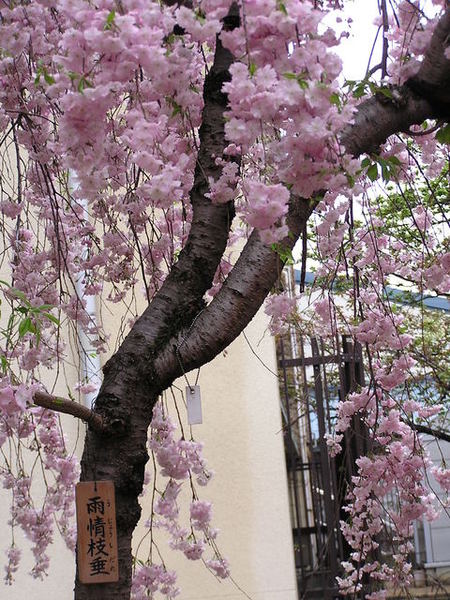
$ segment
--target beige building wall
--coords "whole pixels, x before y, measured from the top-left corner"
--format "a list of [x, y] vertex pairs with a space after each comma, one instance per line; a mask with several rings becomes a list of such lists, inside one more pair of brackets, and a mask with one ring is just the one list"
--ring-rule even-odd
[[[297, 600], [294, 562], [277, 379], [268, 369], [277, 372], [273, 339], [265, 332], [267, 318], [260, 312], [245, 332], [255, 352], [268, 368], [263, 366], [242, 336], [235, 341], [226, 353], [201, 369], [199, 381], [203, 404], [203, 424], [193, 427], [195, 439], [205, 442], [204, 454], [208, 461], [208, 466], [217, 473], [207, 488], [199, 488], [200, 498], [212, 501], [214, 506], [213, 526], [221, 530], [217, 541], [220, 552], [230, 560], [233, 580], [218, 582], [200, 561], [193, 562], [170, 550], [166, 540], [160, 540], [159, 546], [168, 567], [179, 572], [180, 600], [239, 600], [250, 597], [254, 600]], [[32, 567], [31, 555], [26, 550], [14, 587], [0, 585], [0, 600], [23, 600], [28, 597], [34, 600], [71, 600], [73, 587], [74, 559], [59, 538], [55, 539], [49, 576], [44, 582], [34, 581], [27, 573]], [[0, 524], [4, 533], [0, 540], [0, 555], [2, 559], [9, 540], [7, 494], [0, 488]], [[70, 448], [74, 445], [79, 433], [79, 423], [73, 418], [64, 418]], [[74, 384], [78, 376], [75, 368], [65, 373], [68, 384]], [[16, 539], [21, 547], [28, 548], [28, 542], [22, 543], [19, 531]], [[64, 394], [67, 386], [62, 384], [55, 392]], [[143, 498], [143, 518], [148, 517], [146, 503]], [[139, 527], [136, 534], [137, 542], [143, 530]], [[179, 386], [184, 389], [186, 381], [180, 381]], [[77, 451], [81, 452], [81, 443], [77, 443]], [[196, 376], [189, 374], [190, 382]]]

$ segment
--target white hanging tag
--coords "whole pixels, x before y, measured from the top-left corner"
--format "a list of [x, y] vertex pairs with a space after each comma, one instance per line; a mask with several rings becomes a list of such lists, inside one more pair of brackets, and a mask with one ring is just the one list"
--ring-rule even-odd
[[187, 407], [188, 421], [189, 425], [200, 424], [202, 423], [202, 412], [201, 403], [200, 386], [197, 385], [193, 386], [186, 386], [186, 401]]

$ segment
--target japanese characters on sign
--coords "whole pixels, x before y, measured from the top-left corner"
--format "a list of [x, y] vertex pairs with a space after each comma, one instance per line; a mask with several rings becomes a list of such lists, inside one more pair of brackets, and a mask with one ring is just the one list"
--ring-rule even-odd
[[112, 481], [99, 481], [95, 482], [80, 482], [76, 487], [77, 525], [78, 540], [77, 545], [77, 560], [79, 580], [83, 583], [104, 583], [118, 581], [119, 576], [118, 569], [118, 561], [114, 485]]

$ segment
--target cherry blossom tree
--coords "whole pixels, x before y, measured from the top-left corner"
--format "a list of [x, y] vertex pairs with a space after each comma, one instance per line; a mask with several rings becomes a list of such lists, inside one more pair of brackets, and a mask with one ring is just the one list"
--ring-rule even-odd
[[[149, 0], [40, 0], [4, 3], [0, 11], [0, 117], [3, 158], [1, 209], [5, 259], [11, 270], [11, 280], [1, 282], [10, 316], [3, 330], [0, 443], [38, 451], [46, 470], [55, 474], [41, 510], [32, 505], [30, 478], [22, 462], [16, 472], [8, 461], [2, 471], [3, 485], [12, 491], [12, 524], [26, 530], [36, 556], [35, 577], [46, 573], [46, 552], [55, 520], [70, 546], [74, 546], [73, 489], [79, 473], [76, 461], [67, 452], [56, 414], [63, 411], [88, 422], [80, 480], [108, 479], [115, 482], [120, 576], [118, 584], [85, 585], [75, 580], [76, 600], [176, 597], [175, 577], [161, 564], [140, 564], [132, 574], [131, 537], [140, 516], [139, 499], [150, 449], [168, 482], [153, 511], [172, 538], [172, 545], [191, 559], [203, 556], [202, 536], [214, 545], [209, 504], [195, 499], [190, 508], [191, 525], [198, 535], [193, 541], [178, 523], [177, 497], [182, 482], [192, 476], [204, 484], [209, 477], [198, 444], [177, 438], [173, 426], [157, 400], [179, 375], [209, 362], [240, 334], [272, 291], [299, 237], [307, 250], [307, 224], [315, 222], [320, 275], [329, 285], [313, 307], [317, 328], [332, 337], [342, 326], [364, 345], [370, 358], [370, 384], [341, 402], [336, 436], [328, 441], [334, 453], [353, 413], [361, 413], [374, 440], [370, 456], [358, 458], [359, 474], [349, 498], [350, 521], [342, 527], [354, 552], [340, 581], [344, 594], [358, 596], [365, 576], [381, 583], [367, 598], [385, 598], [382, 583], [388, 579], [406, 587], [410, 576], [407, 561], [412, 520], [434, 512], [422, 480], [423, 455], [416, 431], [404, 416], [418, 414], [425, 420], [441, 409], [406, 397], [399, 401], [390, 392], [413, 376], [414, 360], [408, 350], [413, 339], [383, 293], [391, 275], [402, 276], [421, 292], [448, 292], [450, 257], [444, 241], [446, 218], [437, 225], [428, 203], [416, 203], [405, 217], [404, 227], [417, 230], [420, 243], [409, 245], [389, 235], [373, 204], [370, 187], [382, 179], [404, 185], [416, 181], [419, 170], [432, 177], [442, 173], [448, 159], [450, 88], [450, 9], [446, 0], [380, 2], [380, 19], [375, 25], [383, 41], [380, 60], [360, 82], [342, 82], [340, 60], [333, 50], [348, 33], [350, 22], [341, 10], [352, 2], [308, 0], [201, 0], [153, 2]], [[94, 341], [98, 354], [107, 351], [107, 333], [85, 307], [89, 295], [128, 309], [130, 325], [103, 369], [103, 380], [92, 409], [49, 393], [40, 383], [40, 368], [56, 368], [65, 357], [63, 327], [78, 327]], [[379, 564], [373, 557], [376, 535], [383, 526], [382, 496], [397, 489], [399, 503], [389, 516], [396, 529], [395, 564]], [[343, 318], [333, 300], [331, 280], [343, 272], [352, 283], [353, 315]], [[296, 303], [285, 294], [273, 294], [266, 308], [274, 331], [280, 331]], [[205, 563], [219, 578], [228, 576], [226, 561], [217, 552]], [[141, 286], [148, 305], [139, 316], [130, 307]], [[12, 579], [19, 557], [18, 547], [11, 545], [7, 576]], [[443, 488], [450, 488], [446, 466], [435, 471]], [[354, 229], [358, 202], [364, 216], [364, 226]], [[230, 256], [245, 240], [237, 260]], [[81, 382], [81, 391], [91, 391], [90, 382]], [[442, 201], [430, 193], [435, 207]]]

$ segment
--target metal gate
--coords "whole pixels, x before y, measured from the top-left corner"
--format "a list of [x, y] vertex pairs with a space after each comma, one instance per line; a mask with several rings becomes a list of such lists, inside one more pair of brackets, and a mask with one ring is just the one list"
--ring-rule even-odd
[[336, 339], [330, 348], [323, 339], [298, 337], [292, 332], [278, 340], [278, 350], [286, 458], [291, 502], [291, 512], [299, 596], [301, 600], [316, 599], [332, 600], [339, 597], [335, 578], [340, 572], [340, 562], [349, 558], [350, 550], [340, 532], [339, 521], [345, 518], [343, 507], [348, 484], [355, 473], [355, 460], [367, 450], [367, 439], [361, 419], [355, 417], [343, 440], [343, 452], [333, 459], [329, 455], [325, 435], [331, 433], [338, 401], [364, 384], [362, 353], [360, 346], [347, 337]]

